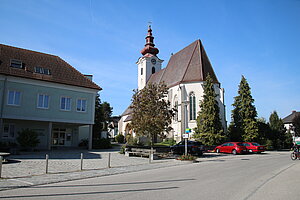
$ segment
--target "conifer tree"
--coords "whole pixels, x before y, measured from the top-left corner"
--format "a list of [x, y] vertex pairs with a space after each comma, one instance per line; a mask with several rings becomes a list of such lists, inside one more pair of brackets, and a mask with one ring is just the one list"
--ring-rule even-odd
[[258, 124], [256, 119], [257, 115], [257, 112], [255, 106], [253, 105], [254, 101], [251, 94], [251, 90], [249, 85], [247, 81], [243, 75], [240, 83], [238, 91], [238, 95], [234, 98], [235, 100], [233, 104], [234, 108], [232, 111], [232, 121], [229, 128], [230, 134], [230, 138], [238, 139], [242, 139], [244, 141], [255, 141], [256, 138], [258, 138]]
[[224, 133], [222, 125], [220, 118], [220, 109], [216, 97], [219, 96], [215, 93], [214, 86], [212, 79], [209, 74], [208, 74], [206, 78], [206, 81], [203, 86], [204, 91], [203, 100], [200, 100], [200, 110], [197, 117], [197, 126], [195, 129], [195, 133], [194, 137], [195, 139], [200, 141], [206, 145], [213, 145], [221, 143], [224, 138], [223, 132]]
[[291, 139], [290, 135], [286, 133], [286, 128], [285, 130], [284, 125], [282, 119], [280, 118], [279, 117], [276, 111], [273, 111], [269, 118], [269, 125], [271, 129], [271, 133], [270, 138], [272, 140], [273, 144], [274, 147], [278, 149], [286, 147], [289, 147], [291, 144]]
[[300, 115], [298, 114], [297, 114], [292, 121], [293, 127], [294, 127], [295, 135], [295, 136], [299, 137], [300, 135]]
[[146, 85], [146, 87], [141, 90], [135, 90], [132, 99], [132, 103], [131, 108], [133, 109], [132, 120], [131, 125], [135, 133], [139, 136], [145, 136], [149, 138], [152, 146], [158, 136], [163, 137], [165, 133], [170, 131], [172, 129], [170, 125], [175, 110], [170, 108], [170, 102], [166, 98], [168, 93], [168, 89], [164, 83], [158, 84], [153, 84], [151, 83]]
[[107, 130], [107, 124], [106, 124], [111, 118], [112, 113], [113, 109], [108, 102], [104, 102], [102, 103], [100, 99], [100, 95], [98, 94], [96, 95], [95, 104], [95, 123], [93, 126], [93, 138], [98, 139], [101, 137], [101, 132]]

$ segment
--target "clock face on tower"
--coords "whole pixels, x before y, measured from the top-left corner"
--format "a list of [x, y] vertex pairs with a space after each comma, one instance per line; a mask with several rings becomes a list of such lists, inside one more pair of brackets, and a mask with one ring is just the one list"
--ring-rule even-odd
[[156, 64], [156, 60], [155, 59], [151, 59], [151, 62], [154, 66]]

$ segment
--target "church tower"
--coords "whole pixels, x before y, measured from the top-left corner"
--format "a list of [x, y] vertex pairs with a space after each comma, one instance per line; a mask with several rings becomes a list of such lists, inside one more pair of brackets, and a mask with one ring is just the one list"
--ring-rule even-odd
[[138, 90], [140, 90], [144, 88], [151, 75], [161, 70], [161, 66], [163, 61], [156, 56], [159, 52], [159, 51], [155, 46], [154, 42], [154, 38], [152, 35], [152, 30], [150, 24], [148, 27], [148, 33], [146, 37], [146, 42], [145, 47], [141, 50], [142, 58], [141, 56], [137, 62], [138, 68]]

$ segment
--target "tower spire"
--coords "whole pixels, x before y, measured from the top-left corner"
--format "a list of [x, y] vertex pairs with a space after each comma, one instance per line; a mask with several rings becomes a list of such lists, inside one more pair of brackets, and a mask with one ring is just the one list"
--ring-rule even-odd
[[144, 48], [141, 50], [141, 54], [144, 55], [148, 53], [149, 53], [155, 56], [159, 53], [159, 50], [155, 47], [153, 46], [155, 46], [154, 41], [154, 37], [152, 35], [152, 31], [150, 23], [148, 26], [148, 31], [147, 35], [145, 39], [146, 39], [146, 43]]

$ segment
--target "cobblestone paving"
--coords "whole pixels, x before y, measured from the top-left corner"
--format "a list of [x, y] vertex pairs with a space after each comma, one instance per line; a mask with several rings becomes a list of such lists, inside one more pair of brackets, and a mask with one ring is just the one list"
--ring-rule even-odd
[[48, 154], [49, 155], [48, 168], [48, 173], [72, 172], [80, 170], [81, 165], [80, 154], [83, 153], [83, 170], [102, 169], [108, 167], [108, 158], [110, 153], [110, 167], [119, 167], [133, 165], [137, 165], [149, 163], [149, 158], [129, 157], [125, 157], [124, 155], [114, 151], [111, 152], [79, 150], [73, 150], [71, 151], [63, 151], [41, 152], [31, 152], [23, 153], [20, 155], [13, 155], [9, 157], [9, 162], [3, 164], [2, 174], [2, 178], [7, 178], [26, 177], [28, 176], [45, 174], [46, 170], [46, 164], [45, 155]]

